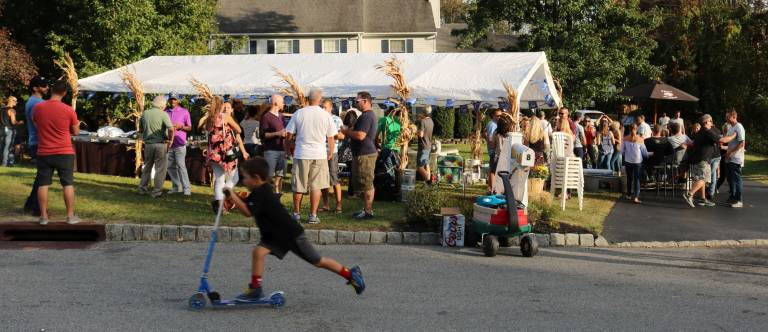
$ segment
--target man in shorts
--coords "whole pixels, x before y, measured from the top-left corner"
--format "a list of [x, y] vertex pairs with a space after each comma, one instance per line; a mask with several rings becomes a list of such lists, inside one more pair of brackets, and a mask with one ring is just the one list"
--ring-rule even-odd
[[[339, 131], [342, 129], [343, 125], [341, 118], [333, 113], [333, 102], [329, 99], [325, 99], [322, 104], [323, 108], [331, 117], [337, 131], [338, 131], [335, 137], [336, 143], [333, 149], [333, 156], [328, 162], [329, 172], [330, 188], [333, 188], [334, 194], [336, 201], [335, 213], [342, 213], [342, 193], [341, 184], [339, 181], [339, 142], [344, 139], [344, 135]], [[324, 211], [330, 211], [329, 200], [329, 190], [323, 190], [323, 207], [319, 210]]]
[[719, 155], [715, 148], [720, 139], [720, 135], [712, 129], [713, 125], [712, 117], [707, 113], [700, 118], [701, 129], [696, 135], [693, 142], [693, 148], [689, 153], [689, 160], [691, 167], [690, 175], [693, 182], [691, 190], [683, 193], [684, 200], [692, 207], [696, 206], [693, 199], [697, 192], [701, 192], [701, 206], [714, 206], [717, 205], [707, 199], [705, 193], [706, 184], [712, 181], [710, 161], [716, 154]]
[[426, 108], [424, 112], [423, 117], [418, 123], [418, 136], [417, 167], [417, 171], [421, 177], [430, 185], [432, 181], [431, 171], [429, 165], [430, 156], [431, 152], [434, 123], [431, 117], [431, 108]]
[[262, 142], [262, 147], [264, 151], [264, 157], [269, 166], [269, 176], [273, 182], [275, 192], [280, 195], [282, 188], [282, 179], [284, 176], [286, 165], [286, 159], [284, 143], [284, 139], [286, 135], [284, 128], [284, 118], [280, 111], [284, 108], [283, 96], [274, 94], [271, 98], [271, 107], [269, 111], [264, 113], [260, 121], [260, 126], [259, 131]]
[[352, 179], [357, 181], [353, 187], [361, 194], [365, 204], [363, 210], [353, 214], [353, 217], [358, 220], [372, 219], [374, 217], [372, 208], [375, 192], [373, 181], [374, 177], [375, 165], [377, 157], [377, 150], [375, 144], [375, 140], [377, 132], [377, 120], [375, 115], [372, 111], [372, 98], [369, 92], [361, 92], [357, 94], [356, 101], [358, 105], [358, 109], [362, 111], [353, 128], [348, 128], [343, 130], [343, 134], [351, 139], [351, 147], [354, 163]]
[[39, 223], [45, 226], [48, 222], [48, 192], [51, 184], [54, 170], [58, 173], [63, 190], [68, 224], [75, 224], [81, 221], [74, 213], [75, 194], [74, 189], [74, 176], [75, 152], [72, 145], [71, 135], [79, 135], [79, 122], [74, 109], [61, 101], [67, 93], [68, 86], [65, 81], [56, 81], [51, 88], [51, 98], [47, 101], [40, 102], [34, 107], [32, 120], [37, 130], [38, 147], [37, 156], [37, 168], [38, 198], [40, 209], [40, 216]]
[[309, 105], [296, 111], [285, 129], [288, 134], [287, 139], [290, 144], [295, 146], [293, 154], [294, 158], [292, 176], [293, 201], [294, 205], [293, 218], [297, 223], [301, 220], [300, 209], [303, 195], [309, 193], [310, 197], [310, 208], [308, 223], [315, 224], [320, 222], [317, 214], [323, 190], [328, 188], [330, 183], [328, 161], [333, 158], [335, 146], [335, 137], [337, 133], [337, 128], [328, 112], [321, 107], [322, 93], [319, 89], [311, 89], [309, 96]]

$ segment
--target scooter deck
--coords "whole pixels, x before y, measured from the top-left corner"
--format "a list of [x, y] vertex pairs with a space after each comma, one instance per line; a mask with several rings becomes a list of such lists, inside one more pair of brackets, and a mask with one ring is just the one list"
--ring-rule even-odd
[[276, 291], [261, 299], [252, 301], [246, 301], [231, 299], [223, 299], [216, 301], [211, 302], [212, 307], [221, 307], [244, 306], [261, 306], [259, 305], [279, 307], [283, 306], [285, 302], [284, 293], [283, 291]]

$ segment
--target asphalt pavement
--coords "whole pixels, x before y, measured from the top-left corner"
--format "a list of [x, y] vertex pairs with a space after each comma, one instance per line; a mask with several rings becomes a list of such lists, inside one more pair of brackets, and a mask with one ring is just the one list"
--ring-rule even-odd
[[[585, 249], [547, 248], [534, 258], [521, 258], [517, 249], [504, 249], [504, 255], [486, 259], [477, 249], [445, 249], [437, 247], [383, 246], [319, 246], [321, 253], [346, 263], [361, 265], [369, 287], [360, 297], [336, 275], [316, 269], [290, 254], [284, 261], [268, 258], [265, 285], [268, 291], [285, 290], [287, 301], [285, 308], [240, 308], [197, 312], [187, 309], [187, 300], [196, 289], [206, 246], [202, 243], [101, 243], [86, 249], [43, 250], [18, 246], [0, 251], [0, 331], [251, 331], [344, 331], [591, 330], [629, 330], [764, 331], [768, 323], [768, 249]], [[220, 244], [215, 256], [209, 281], [225, 296], [237, 295], [249, 280], [249, 244]]]
[[727, 183], [723, 185], [720, 192], [713, 200], [719, 204], [715, 207], [699, 207], [691, 208], [683, 199], [679, 189], [673, 197], [670, 189], [665, 197], [662, 191], [658, 196], [655, 191], [642, 191], [641, 198], [644, 204], [638, 205], [623, 199], [616, 203], [606, 219], [603, 234], [610, 242], [641, 241], [692, 241], [717, 240], [768, 239], [768, 225], [765, 207], [768, 207], [768, 186], [755, 182], [747, 181], [744, 185], [744, 207], [735, 209], [724, 204], [728, 197]]

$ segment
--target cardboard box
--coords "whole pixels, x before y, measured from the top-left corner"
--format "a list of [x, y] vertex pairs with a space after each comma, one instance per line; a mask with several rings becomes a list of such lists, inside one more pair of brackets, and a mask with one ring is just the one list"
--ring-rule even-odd
[[466, 227], [465, 217], [460, 212], [459, 208], [441, 208], [442, 222], [441, 244], [445, 247], [464, 247], [465, 231]]

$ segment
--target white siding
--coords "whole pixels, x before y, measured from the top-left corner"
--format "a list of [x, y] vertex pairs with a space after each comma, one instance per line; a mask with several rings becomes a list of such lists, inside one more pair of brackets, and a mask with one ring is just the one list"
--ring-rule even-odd
[[[435, 53], [436, 41], [435, 37], [398, 35], [384, 36], [379, 35], [375, 36], [369, 36], [363, 35], [360, 49], [358, 49], [358, 37], [322, 36], [303, 36], [299, 37], [281, 36], [273, 38], [269, 37], [251, 37], [251, 40], [256, 40], [257, 54], [267, 54], [267, 41], [280, 39], [285, 40], [299, 40], [300, 52], [305, 54], [310, 53], [314, 53], [314, 41], [317, 39], [347, 39], [347, 53], [381, 53], [381, 41], [385, 39], [399, 39], [397, 40], [409, 39], [413, 39], [413, 53]], [[247, 42], [245, 47], [237, 53], [244, 54], [249, 53], [249, 47]]]
[[363, 37], [363, 48], [361, 53], [381, 53], [381, 41], [387, 39], [396, 39], [400, 40], [405, 39], [413, 39], [413, 53], [435, 53], [436, 39], [433, 37], [393, 35], [394, 36], [378, 37]]

